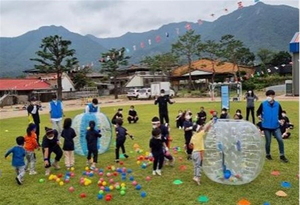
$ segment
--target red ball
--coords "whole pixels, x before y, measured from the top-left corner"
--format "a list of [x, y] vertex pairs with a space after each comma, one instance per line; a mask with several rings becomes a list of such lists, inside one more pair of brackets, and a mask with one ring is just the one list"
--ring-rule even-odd
[[87, 195], [85, 193], [81, 193], [80, 196], [80, 198], [85, 198]]
[[58, 178], [62, 178], [63, 176], [61, 173], [57, 175]]

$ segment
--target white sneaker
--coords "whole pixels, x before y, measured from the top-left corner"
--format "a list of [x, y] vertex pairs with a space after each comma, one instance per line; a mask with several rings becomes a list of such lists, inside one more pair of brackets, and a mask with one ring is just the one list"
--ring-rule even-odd
[[180, 125], [179, 128], [180, 131], [182, 129]]
[[200, 181], [199, 177], [195, 177], [197, 176], [193, 177], [193, 180], [199, 185], [200, 185]]
[[50, 175], [50, 168], [46, 168], [45, 174], [46, 176]]
[[29, 175], [36, 175], [38, 173], [35, 171], [31, 171], [30, 170]]
[[156, 171], [153, 171], [152, 174], [155, 175], [156, 175]]
[[163, 175], [161, 173], [161, 170], [157, 170], [155, 171], [159, 176]]

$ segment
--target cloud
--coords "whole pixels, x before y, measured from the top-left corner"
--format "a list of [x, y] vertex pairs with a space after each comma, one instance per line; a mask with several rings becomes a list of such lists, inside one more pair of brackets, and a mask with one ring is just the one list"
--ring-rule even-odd
[[[227, 8], [229, 13], [237, 9], [237, 0], [217, 0], [213, 1], [209, 0], [138, 0], [64, 0], [53, 0], [49, 1], [33, 0], [1, 0], [0, 13], [1, 11], [1, 21], [0, 36], [17, 36], [29, 31], [37, 29], [42, 26], [52, 25], [63, 26], [69, 30], [83, 35], [90, 34], [100, 37], [114, 37], [122, 35], [128, 32], [142, 32], [158, 28], [163, 25], [169, 23], [186, 21], [197, 22], [198, 19], [209, 21], [213, 21], [219, 17], [228, 13], [224, 11]], [[269, 4], [286, 4], [299, 8], [297, 0], [288, 1], [270, 0], [264, 0], [263, 2]], [[254, 5], [254, 0], [249, 1], [243, 1], [244, 6]], [[215, 18], [210, 16], [215, 13]]]

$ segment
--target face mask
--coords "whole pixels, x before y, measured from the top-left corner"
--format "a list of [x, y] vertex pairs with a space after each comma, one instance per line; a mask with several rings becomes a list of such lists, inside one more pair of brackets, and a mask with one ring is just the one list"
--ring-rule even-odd
[[182, 112], [179, 112], [179, 115], [182, 115]]
[[253, 93], [251, 92], [253, 91], [248, 91], [249, 94]]
[[267, 95], [266, 99], [269, 103], [270, 102], [272, 101], [272, 97], [268, 96]]
[[190, 117], [192, 116], [189, 115], [185, 116], [185, 118], [186, 120], [190, 120], [192, 118]]
[[153, 130], [154, 129], [158, 127], [156, 125], [152, 125]]
[[166, 94], [161, 94], [161, 96], [164, 96]]
[[242, 114], [238, 112], [235, 114], [240, 115]]
[[285, 117], [287, 115], [283, 113], [282, 116]]
[[222, 110], [222, 114], [225, 114], [227, 112], [223, 111]]
[[133, 111], [135, 109], [132, 108], [129, 110]]
[[119, 111], [119, 114], [122, 114], [122, 111]]
[[55, 137], [53, 136], [47, 138], [50, 140], [51, 140]]

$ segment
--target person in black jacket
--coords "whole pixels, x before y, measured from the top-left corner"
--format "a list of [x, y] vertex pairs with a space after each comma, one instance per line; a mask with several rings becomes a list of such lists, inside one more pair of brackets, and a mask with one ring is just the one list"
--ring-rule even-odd
[[121, 108], [119, 108], [117, 112], [118, 113], [114, 113], [116, 114], [114, 115], [111, 121], [113, 125], [116, 125], [116, 120], [119, 119], [123, 120], [123, 114], [122, 113], [123, 109]]
[[40, 125], [39, 127], [40, 121], [39, 111], [41, 107], [37, 102], [37, 98], [36, 97], [32, 97], [30, 100], [30, 104], [27, 108], [28, 116], [31, 115], [33, 120], [33, 122], [36, 126], [36, 132], [38, 145], [40, 145], [39, 141], [40, 129]]
[[129, 115], [127, 119], [129, 123], [133, 123], [131, 122], [136, 123], [137, 122], [139, 118], [138, 117], [136, 110], [135, 111], [133, 104], [132, 106], [131, 104], [130, 109], [128, 113], [128, 115]]
[[161, 91], [161, 96], [160, 96], [156, 99], [155, 100], [154, 104], [159, 106], [159, 117], [161, 124], [164, 124], [164, 119], [166, 122], [168, 127], [169, 122], [168, 109], [168, 103], [171, 104], [175, 103], [175, 102], [170, 100], [169, 96], [165, 95], [165, 91], [163, 88]]
[[205, 111], [204, 112], [204, 107], [200, 107], [200, 111], [201, 112], [197, 113], [197, 124], [201, 126], [203, 126], [205, 124], [207, 115]]
[[[92, 164], [91, 167], [93, 169], [95, 168], [98, 161], [98, 138], [100, 138], [101, 137], [100, 130], [96, 130], [95, 127], [96, 126], [95, 121], [90, 121], [89, 124], [89, 129], [86, 133], [87, 146], [88, 152], [87, 161], [88, 159], [88, 165]], [[93, 154], [93, 160], [91, 163], [91, 158]]]

